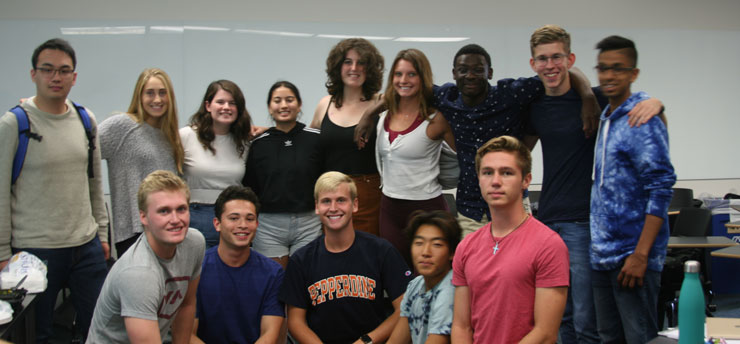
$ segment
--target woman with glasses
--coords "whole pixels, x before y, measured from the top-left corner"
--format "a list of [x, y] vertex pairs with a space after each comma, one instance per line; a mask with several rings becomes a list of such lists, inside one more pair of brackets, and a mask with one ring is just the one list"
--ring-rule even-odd
[[392, 65], [383, 99], [388, 110], [381, 114], [377, 126], [376, 152], [378, 169], [382, 178], [382, 194], [380, 208], [380, 236], [390, 241], [403, 255], [409, 265], [413, 267], [410, 257], [408, 240], [402, 232], [408, 223], [409, 215], [416, 210], [447, 210], [447, 205], [442, 195], [442, 187], [438, 181], [440, 171], [439, 164], [442, 140], [446, 141], [454, 150], [455, 144], [451, 129], [444, 116], [431, 106], [433, 93], [432, 74], [430, 63], [421, 51], [413, 49], [399, 51]]
[[291, 254], [320, 235], [321, 225], [319, 219], [314, 211], [315, 207], [313, 192], [314, 185], [321, 171], [322, 164], [319, 149], [319, 131], [297, 121], [302, 105], [300, 93], [295, 85], [286, 81], [278, 81], [269, 89], [267, 101], [268, 109], [275, 125], [253, 140], [246, 163], [248, 167], [243, 180], [243, 184], [252, 188], [260, 199], [261, 209], [259, 216], [259, 225], [252, 247], [258, 252], [278, 262], [285, 267]]
[[382, 85], [384, 59], [375, 46], [367, 40], [359, 38], [341, 40], [330, 52], [326, 62], [326, 71], [328, 79], [326, 85], [329, 94], [322, 99], [316, 108], [311, 126], [321, 130], [320, 142], [324, 158], [323, 171], [338, 171], [351, 176], [357, 187], [359, 208], [353, 215], [353, 222], [356, 229], [378, 235], [378, 230], [380, 195], [380, 178], [378, 174], [373, 150], [375, 138], [359, 151], [353, 140], [354, 131], [364, 111], [381, 101], [377, 93]]
[[189, 125], [179, 130], [184, 150], [184, 176], [190, 188], [190, 227], [198, 229], [204, 236], [208, 248], [219, 244], [219, 234], [215, 230], [213, 223], [214, 215], [214, 204], [219, 194], [230, 185], [240, 185], [245, 172], [245, 162], [251, 137], [251, 118], [245, 106], [245, 100], [242, 92], [236, 84], [228, 80], [218, 80], [209, 84], [198, 111], [191, 117]]
[[99, 136], [102, 158], [107, 160], [108, 174], [112, 205], [113, 229], [117, 253], [119, 257], [134, 243], [143, 230], [139, 217], [139, 211], [136, 195], [141, 181], [150, 173], [156, 170], [167, 170], [181, 174], [184, 158], [184, 153], [178, 132], [178, 123], [175, 96], [170, 78], [162, 69], [150, 68], [144, 70], [138, 77], [127, 113], [114, 114], [99, 125]]

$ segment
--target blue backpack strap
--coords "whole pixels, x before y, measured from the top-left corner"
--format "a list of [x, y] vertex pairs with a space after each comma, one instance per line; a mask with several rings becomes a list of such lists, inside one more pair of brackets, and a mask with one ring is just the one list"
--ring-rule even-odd
[[14, 184], [18, 178], [23, 165], [29, 141], [30, 125], [28, 117], [24, 109], [20, 106], [16, 106], [9, 110], [16, 116], [16, 118], [18, 125], [18, 138], [19, 140], [17, 149], [13, 160], [12, 177], [12, 184]]
[[83, 124], [88, 141], [88, 178], [94, 178], [93, 165], [93, 153], [95, 149], [95, 135], [93, 134], [91, 122], [89, 115], [84, 107], [76, 102], [72, 102]]

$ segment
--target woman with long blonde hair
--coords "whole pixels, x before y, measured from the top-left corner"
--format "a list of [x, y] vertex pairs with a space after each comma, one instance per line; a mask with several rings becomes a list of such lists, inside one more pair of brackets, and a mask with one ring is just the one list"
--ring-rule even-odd
[[136, 195], [140, 183], [151, 172], [157, 170], [167, 170], [182, 174], [184, 154], [178, 131], [177, 109], [171, 80], [163, 70], [156, 68], [147, 68], [139, 75], [127, 113], [115, 114], [98, 125], [102, 159], [107, 160], [109, 181], [112, 205], [112, 221], [117, 253], [119, 257], [134, 243], [143, 230], [140, 220]]

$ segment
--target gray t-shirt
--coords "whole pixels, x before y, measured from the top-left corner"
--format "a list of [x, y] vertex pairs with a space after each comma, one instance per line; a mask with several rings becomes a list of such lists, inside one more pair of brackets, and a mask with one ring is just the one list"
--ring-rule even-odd
[[141, 235], [136, 242], [113, 266], [106, 279], [96, 305], [90, 329], [86, 343], [129, 343], [124, 321], [124, 317], [130, 317], [158, 321], [161, 336], [164, 338], [186, 294], [191, 281], [200, 276], [202, 262], [206, 245], [203, 236], [197, 230], [189, 229], [184, 241], [179, 244], [174, 257], [167, 260], [156, 257], [146, 239], [146, 235]]

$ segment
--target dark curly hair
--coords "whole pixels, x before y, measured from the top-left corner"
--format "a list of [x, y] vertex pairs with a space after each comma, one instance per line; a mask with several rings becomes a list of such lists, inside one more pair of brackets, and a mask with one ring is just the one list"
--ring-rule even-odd
[[342, 65], [348, 51], [353, 49], [359, 54], [360, 60], [365, 66], [366, 79], [362, 86], [362, 92], [365, 100], [369, 100], [381, 89], [383, 76], [384, 64], [384, 58], [373, 44], [367, 40], [362, 38], [349, 38], [341, 41], [333, 47], [328, 56], [326, 62], [327, 81], [325, 85], [329, 94], [333, 97], [336, 107], [341, 109], [342, 103], [344, 85], [341, 76], [341, 71]]
[[245, 152], [245, 146], [251, 138], [251, 118], [245, 106], [245, 99], [241, 90], [234, 82], [227, 80], [219, 80], [210, 83], [207, 89], [199, 109], [190, 119], [190, 126], [194, 129], [201, 144], [207, 149], [216, 154], [215, 148], [212, 146], [215, 136], [213, 129], [213, 120], [210, 114], [206, 109], [206, 102], [211, 102], [219, 90], [223, 90], [231, 94], [236, 103], [237, 111], [237, 117], [234, 123], [230, 125], [229, 132], [232, 136], [238, 152], [241, 157]]

